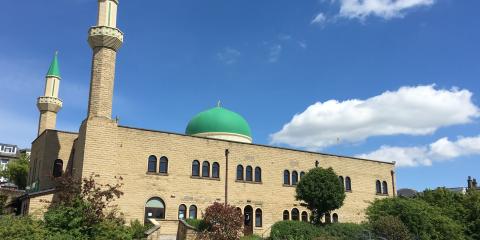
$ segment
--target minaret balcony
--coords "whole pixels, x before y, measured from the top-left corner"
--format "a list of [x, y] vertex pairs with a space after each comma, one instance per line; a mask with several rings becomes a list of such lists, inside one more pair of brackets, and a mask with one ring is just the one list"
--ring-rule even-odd
[[58, 98], [46, 96], [41, 96], [43, 97], [39, 97], [37, 103], [37, 107], [42, 111], [47, 111], [58, 112], [62, 106], [63, 104], [62, 100], [58, 99]]
[[101, 47], [105, 47], [110, 48], [116, 51], [120, 48], [123, 43], [123, 38], [124, 40], [123, 33], [119, 29], [106, 26], [95, 26], [90, 28], [88, 42], [92, 48]]

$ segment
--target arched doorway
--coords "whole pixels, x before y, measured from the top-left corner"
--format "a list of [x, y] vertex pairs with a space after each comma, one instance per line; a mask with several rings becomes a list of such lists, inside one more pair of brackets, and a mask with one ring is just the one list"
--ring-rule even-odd
[[253, 209], [251, 206], [247, 205], [244, 209], [244, 234], [245, 236], [252, 235], [253, 233]]
[[165, 205], [162, 199], [157, 197], [155, 197], [148, 200], [145, 206], [145, 223], [149, 223], [148, 218], [159, 219], [165, 219]]

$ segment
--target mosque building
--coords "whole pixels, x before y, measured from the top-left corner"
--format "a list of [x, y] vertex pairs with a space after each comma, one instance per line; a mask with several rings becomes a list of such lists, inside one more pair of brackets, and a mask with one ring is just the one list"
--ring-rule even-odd
[[56, 193], [54, 179], [67, 173], [78, 179], [97, 174], [96, 180], [102, 183], [116, 183], [116, 177], [122, 177], [124, 195], [115, 202], [127, 221], [138, 219], [143, 222], [155, 220], [164, 239], [175, 239], [180, 219], [189, 218], [201, 218], [205, 209], [214, 202], [225, 202], [239, 208], [244, 216], [244, 234], [268, 235], [271, 227], [276, 221], [289, 220], [307, 221], [311, 213], [295, 199], [295, 187], [305, 173], [316, 166], [332, 167], [345, 187], [346, 197], [343, 207], [327, 215], [325, 221], [340, 222], [362, 222], [365, 218], [365, 210], [374, 199], [395, 196], [395, 180], [394, 163], [390, 163], [258, 144], [254, 143], [249, 124], [242, 116], [219, 105], [194, 116], [188, 124], [184, 134], [137, 128], [120, 125], [117, 119], [112, 118], [112, 102], [117, 52], [123, 44], [123, 34], [117, 27], [117, 8], [120, 0], [98, 0], [98, 18], [96, 26], [91, 27], [88, 33], [88, 41], [93, 51], [88, 114], [76, 133], [56, 130], [56, 119], [63, 103], [59, 98], [60, 83], [69, 79], [61, 79], [58, 58], [56, 54], [47, 73], [44, 95], [38, 98], [37, 106], [40, 112], [38, 136], [32, 143], [30, 170], [28, 180], [29, 191], [22, 204], [22, 213], [41, 216]]

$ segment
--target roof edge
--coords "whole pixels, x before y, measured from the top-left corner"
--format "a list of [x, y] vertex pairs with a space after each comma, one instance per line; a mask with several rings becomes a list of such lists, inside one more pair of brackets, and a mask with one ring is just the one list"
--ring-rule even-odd
[[149, 129], [134, 127], [126, 126], [122, 125], [118, 125], [118, 127], [129, 129], [145, 131], [169, 134], [188, 137], [205, 139], [215, 141], [220, 141], [233, 143], [251, 145], [270, 148], [287, 150], [291, 151], [307, 153], [314, 154], [318, 154], [328, 156], [337, 157], [341, 157], [350, 159], [366, 161], [379, 163], [384, 164], [394, 165], [395, 167], [395, 162], [388, 162], [377, 160], [367, 159], [355, 157], [340, 155], [324, 153], [317, 152], [297, 149], [282, 147], [268, 145], [262, 144], [251, 143], [239, 142], [221, 139], [217, 139], [198, 136], [182, 134], [183, 133], [178, 133], [165, 131]]

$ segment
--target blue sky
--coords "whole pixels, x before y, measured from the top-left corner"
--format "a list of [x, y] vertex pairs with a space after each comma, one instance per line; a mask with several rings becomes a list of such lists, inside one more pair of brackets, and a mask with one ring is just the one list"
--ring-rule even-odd
[[[197, 0], [133, 1], [120, 1], [118, 25], [125, 34], [125, 43], [118, 55], [113, 116], [118, 116], [122, 125], [177, 132], [183, 132], [189, 120], [197, 113], [214, 106], [221, 99], [223, 106], [243, 115], [251, 125], [254, 142], [346, 155], [398, 161], [398, 186], [419, 189], [440, 186], [464, 186], [468, 175], [480, 177], [480, 110], [480, 22], [478, 1], [429, 0], [368, 0], [298, 1], [276, 0], [252, 1]], [[91, 51], [86, 41], [88, 27], [95, 24], [97, 7], [94, 0], [48, 0], [44, 1], [1, 1], [0, 6], [0, 87], [0, 142], [17, 144], [26, 148], [35, 137], [38, 117], [35, 101], [42, 94], [45, 74], [55, 50], [59, 50], [62, 79], [59, 93], [65, 105], [58, 116], [57, 128], [75, 131], [86, 115], [90, 74]]]

